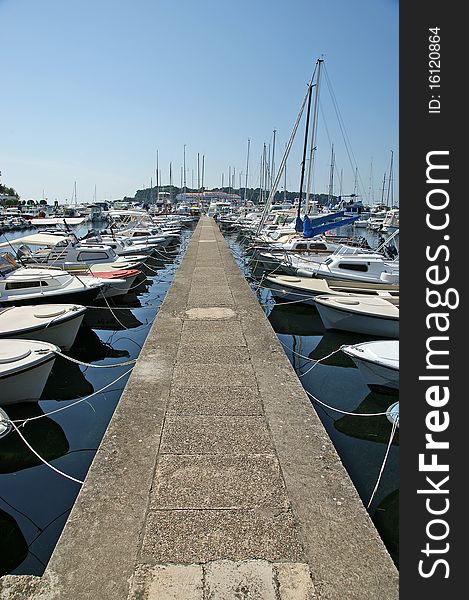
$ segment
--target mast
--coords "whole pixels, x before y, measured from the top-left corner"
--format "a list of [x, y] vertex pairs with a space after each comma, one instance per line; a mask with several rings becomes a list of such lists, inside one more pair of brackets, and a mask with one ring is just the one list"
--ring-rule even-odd
[[156, 202], [158, 205], [159, 201], [159, 153], [157, 149], [156, 158]]
[[270, 188], [272, 188], [275, 169], [275, 145], [276, 135], [276, 131], [274, 128], [273, 133], [272, 154], [271, 168], [270, 179]]
[[183, 187], [184, 195], [186, 192], [186, 150], [186, 146], [184, 143], [183, 154]]
[[169, 167], [169, 175], [170, 193], [170, 203], [172, 206], [172, 199], [173, 201], [172, 193], [173, 195], [172, 178], [172, 163], [170, 160]]
[[295, 228], [298, 231], [302, 231], [302, 224], [299, 230], [301, 218], [301, 210], [303, 187], [305, 166], [308, 137], [309, 126], [311, 106], [311, 102], [313, 83], [312, 85], [312, 81], [309, 85], [307, 105], [307, 112], [306, 121], [304, 142], [302, 163], [301, 164], [301, 169], [300, 186], [298, 207], [297, 216], [297, 222]]
[[383, 182], [381, 198], [381, 204], [384, 204], [385, 185], [386, 181], [386, 173], [384, 173]]
[[246, 166], [245, 186], [244, 195], [244, 203], [246, 206], [247, 202], [247, 195], [248, 177], [249, 163], [250, 143], [250, 139], [248, 139], [247, 149]]
[[331, 158], [330, 171], [329, 181], [328, 198], [328, 205], [330, 205], [332, 200], [333, 192], [333, 184], [334, 162], [334, 145], [332, 144]]
[[[389, 173], [388, 185], [387, 194], [386, 206], [388, 206], [388, 203], [390, 199], [390, 195], [392, 190], [392, 185], [393, 165], [393, 151], [391, 151], [391, 159]], [[392, 204], [388, 207], [392, 209]], [[392, 194], [391, 196], [391, 203], [392, 201]]]
[[316, 141], [318, 120], [319, 100], [320, 82], [321, 68], [323, 60], [318, 58], [317, 65], [318, 69], [317, 74], [315, 96], [313, 111], [313, 123], [311, 131], [310, 149], [310, 153], [308, 167], [308, 174], [306, 194], [305, 204], [306, 206], [306, 212], [309, 213], [310, 195], [312, 185], [314, 161], [316, 148]]
[[268, 198], [255, 234], [259, 235], [267, 217], [271, 202], [285, 168], [287, 159], [295, 138], [297, 130], [299, 126], [306, 103], [307, 103], [310, 92], [310, 87], [314, 78], [315, 70], [308, 86], [307, 92], [303, 100], [295, 122], [279, 168], [270, 194]]
[[[286, 165], [285, 163], [284, 176], [284, 203], [286, 203], [286, 196], [287, 178], [287, 174]], [[285, 150], [286, 148], [286, 143], [285, 145]]]

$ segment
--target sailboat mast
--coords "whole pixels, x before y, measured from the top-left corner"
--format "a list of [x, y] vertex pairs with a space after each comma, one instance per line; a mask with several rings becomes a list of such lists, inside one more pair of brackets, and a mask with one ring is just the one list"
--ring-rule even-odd
[[244, 199], [244, 203], [246, 206], [247, 202], [247, 195], [248, 177], [249, 163], [250, 143], [250, 139], [248, 139], [247, 147], [246, 168], [245, 182]]
[[184, 143], [183, 152], [183, 189], [184, 195], [186, 192], [186, 146]]
[[275, 150], [276, 134], [276, 130], [273, 130], [273, 134], [272, 153], [272, 157], [270, 173], [270, 188], [272, 189], [273, 184], [273, 180], [275, 169]]
[[316, 149], [316, 141], [318, 118], [319, 102], [320, 82], [321, 68], [323, 61], [322, 59], [318, 59], [317, 64], [317, 74], [315, 96], [313, 111], [313, 122], [311, 132], [310, 149], [310, 153], [308, 167], [308, 174], [306, 196], [305, 202], [306, 206], [306, 211], [309, 215], [310, 209], [310, 195], [313, 182], [314, 166], [314, 161]]
[[156, 202], [158, 205], [159, 201], [159, 153], [157, 149], [156, 158]]
[[307, 111], [304, 142], [303, 155], [301, 166], [300, 188], [299, 195], [298, 209], [297, 214], [297, 219], [301, 219], [301, 209], [303, 188], [305, 167], [306, 156], [308, 139], [309, 126], [311, 107], [312, 90], [313, 86], [312, 81], [309, 85], [307, 105]]
[[172, 162], [170, 162], [169, 165], [169, 176], [170, 194], [170, 202], [172, 206], [173, 195], [172, 178]]
[[[387, 207], [390, 199], [390, 195], [392, 186], [393, 164], [393, 151], [391, 151], [391, 159], [389, 173], [387, 195], [386, 205]], [[388, 207], [392, 209], [392, 204]]]
[[386, 183], [386, 173], [384, 173], [383, 182], [381, 198], [381, 204], [384, 204], [385, 185]]
[[331, 158], [330, 171], [329, 183], [328, 196], [328, 206], [331, 203], [333, 194], [333, 184], [334, 162], [334, 145], [332, 144]]

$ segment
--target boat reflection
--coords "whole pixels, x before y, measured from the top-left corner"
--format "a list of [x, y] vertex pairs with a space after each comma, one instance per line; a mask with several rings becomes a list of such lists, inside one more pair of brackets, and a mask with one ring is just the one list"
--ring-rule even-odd
[[275, 304], [272, 309], [268, 317], [270, 323], [277, 334], [298, 335], [304, 336], [323, 335], [325, 330], [317, 310], [313, 307], [296, 304]]
[[[65, 455], [70, 449], [69, 443], [61, 426], [51, 418], [44, 416], [40, 417], [45, 414], [38, 403], [20, 403], [8, 407], [8, 415], [11, 420], [33, 419], [21, 427], [21, 434], [36, 452], [48, 462]], [[42, 464], [40, 460], [26, 445], [16, 431], [12, 430], [9, 434], [0, 440], [0, 474], [12, 473]]]
[[0, 576], [7, 574], [15, 569], [24, 561], [28, 554], [28, 545], [15, 519], [8, 513], [0, 508]]
[[[136, 328], [143, 324], [134, 314], [130, 309], [121, 309], [117, 310], [113, 313], [107, 307], [89, 308], [85, 314], [84, 323], [93, 329], [115, 331], [119, 331]], [[136, 298], [135, 302], [140, 306], [139, 302]], [[128, 293], [125, 297], [130, 296]]]
[[[350, 437], [385, 444], [389, 442], [391, 430], [391, 425], [385, 416], [369, 417], [366, 418], [349, 415], [345, 415], [334, 421], [334, 426], [336, 430]], [[389, 403], [389, 397], [384, 394], [378, 394], [371, 392], [366, 397], [353, 412], [361, 414], [369, 414], [382, 413], [387, 410]], [[397, 429], [392, 444], [398, 447], [399, 443], [399, 434]]]
[[[86, 377], [87, 369], [58, 355], [41, 397], [42, 400], [70, 400], [90, 395], [95, 391], [95, 387]], [[77, 336], [75, 343], [67, 355], [75, 359], [88, 363], [104, 360], [110, 358], [130, 358], [130, 353], [126, 350], [120, 350], [101, 340], [97, 333], [88, 326], [82, 324]]]

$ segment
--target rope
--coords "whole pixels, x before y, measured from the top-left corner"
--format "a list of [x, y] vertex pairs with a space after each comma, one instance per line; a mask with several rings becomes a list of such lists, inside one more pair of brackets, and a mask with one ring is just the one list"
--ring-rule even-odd
[[393, 420], [392, 428], [389, 440], [386, 451], [379, 473], [377, 480], [369, 501], [366, 507], [368, 510], [373, 500], [379, 486], [381, 479], [387, 460], [394, 437], [396, 431], [398, 426], [399, 420], [399, 416], [394, 422]]
[[121, 363], [107, 364], [101, 365], [103, 364], [97, 364], [87, 363], [71, 357], [66, 355], [59, 350], [55, 350], [54, 353], [69, 361], [78, 364], [82, 366], [96, 368], [110, 368], [127, 366], [131, 364], [135, 364], [138, 359], [134, 359]]
[[105, 386], [99, 390], [96, 391], [87, 396], [83, 397], [72, 403], [49, 412], [50, 413], [46, 413], [25, 419], [13, 420], [9, 420], [12, 424], [16, 423], [20, 423], [24, 427], [28, 422], [36, 420], [44, 417], [48, 417], [61, 411], [69, 409], [73, 406], [85, 401], [94, 396], [102, 392], [116, 383], [131, 372], [132, 368], [127, 371]]
[[60, 475], [70, 480], [80, 484], [84, 483], [83, 481], [73, 477], [61, 471], [48, 462], [37, 453], [34, 449], [28, 442], [21, 433], [18, 428], [13, 421], [11, 421], [12, 425], [19, 436], [32, 453], [44, 464], [49, 468]]
[[306, 393], [316, 402], [329, 409], [337, 412], [341, 414], [360, 417], [369, 417], [386, 416], [389, 412], [371, 413], [357, 413], [344, 411], [340, 409], [331, 406], [321, 401], [307, 390], [305, 389]]

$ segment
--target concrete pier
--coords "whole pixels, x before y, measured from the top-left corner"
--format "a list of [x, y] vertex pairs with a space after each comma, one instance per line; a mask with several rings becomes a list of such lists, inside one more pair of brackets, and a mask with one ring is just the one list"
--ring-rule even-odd
[[202, 217], [119, 403], [43, 577], [7, 576], [0, 579], [0, 599], [121, 600], [385, 600], [398, 598], [398, 574], [336, 452], [262, 310], [241, 273], [213, 219]]

